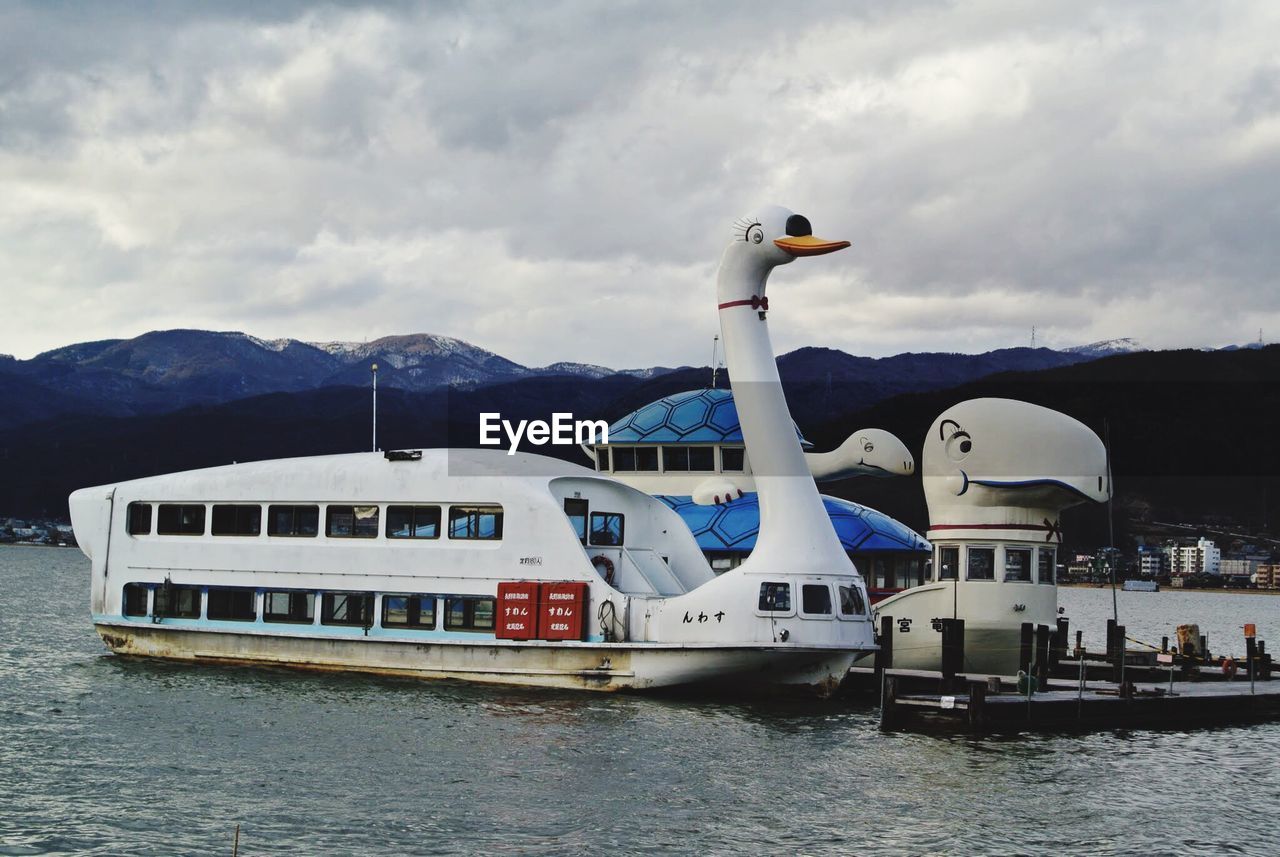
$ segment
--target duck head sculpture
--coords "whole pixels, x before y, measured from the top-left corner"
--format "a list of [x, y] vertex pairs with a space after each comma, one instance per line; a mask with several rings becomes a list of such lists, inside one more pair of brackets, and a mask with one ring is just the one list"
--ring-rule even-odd
[[769, 304], [765, 286], [771, 270], [799, 258], [827, 254], [849, 247], [849, 242], [815, 237], [808, 218], [780, 207], [769, 206], [735, 222], [730, 243], [723, 253], [717, 279], [718, 309], [726, 359], [747, 454], [751, 464], [760, 504], [760, 526], [755, 550], [745, 564], [773, 567], [777, 563], [789, 563], [791, 568], [821, 570], [848, 569], [850, 563], [831, 526], [795, 431], [782, 389], [766, 321]]
[[922, 476], [931, 525], [931, 539], [977, 537], [979, 529], [994, 538], [993, 530], [1030, 530], [1047, 533], [1046, 540], [1060, 540], [1057, 519], [1061, 510], [1086, 502], [1104, 503], [1112, 496], [1105, 447], [1096, 434], [1081, 422], [1058, 412], [1025, 402], [985, 397], [962, 402], [944, 411], [931, 426], [922, 451]]

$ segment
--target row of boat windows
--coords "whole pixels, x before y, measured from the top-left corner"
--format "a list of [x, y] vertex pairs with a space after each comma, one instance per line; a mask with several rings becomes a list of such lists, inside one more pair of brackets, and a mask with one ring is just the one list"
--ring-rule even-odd
[[122, 615], [134, 617], [201, 619], [238, 622], [256, 622], [312, 625], [316, 623], [316, 605], [319, 600], [319, 624], [334, 626], [375, 627], [424, 630], [436, 630], [438, 613], [443, 617], [443, 629], [447, 631], [493, 631], [496, 599], [490, 597], [413, 594], [381, 594], [379, 608], [374, 594], [365, 592], [323, 592], [224, 587], [205, 587], [189, 585], [128, 583], [123, 588]]
[[716, 459], [718, 454], [720, 461], [719, 472], [743, 472], [745, 464], [745, 451], [743, 447], [673, 445], [669, 446], [601, 446], [595, 447], [598, 471], [607, 472], [717, 472]]
[[[1000, 580], [1008, 582], [1055, 584], [1056, 550], [1052, 548], [1039, 548], [1004, 546], [999, 549], [1002, 554], [1003, 567]], [[967, 546], [965, 550], [964, 569], [964, 579], [974, 581], [995, 581], [997, 569], [997, 548], [993, 546]], [[936, 566], [938, 580], [957, 580], [961, 567], [961, 546], [938, 546]]]
[[[807, 616], [828, 617], [834, 615], [834, 607], [839, 607], [839, 615], [846, 617], [864, 617], [867, 612], [867, 605], [860, 590], [853, 584], [835, 584], [836, 599], [833, 605], [832, 587], [826, 584], [805, 584], [800, 586], [800, 613]], [[765, 582], [760, 585], [758, 604], [758, 611], [768, 613], [791, 613], [793, 609], [791, 584], [784, 582]]]
[[[263, 505], [257, 504], [211, 504], [176, 504], [133, 502], [127, 508], [127, 531], [132, 535], [170, 535], [259, 536], [262, 532]], [[324, 534], [332, 538], [377, 538], [381, 532], [389, 539], [436, 539], [440, 537], [445, 518], [442, 505], [387, 505], [335, 505], [324, 507]], [[501, 540], [503, 528], [503, 508], [498, 505], [449, 505], [447, 515], [447, 534], [450, 539], [475, 540]], [[285, 537], [315, 537], [320, 533], [321, 507], [317, 504], [271, 504], [266, 507], [267, 535]]]

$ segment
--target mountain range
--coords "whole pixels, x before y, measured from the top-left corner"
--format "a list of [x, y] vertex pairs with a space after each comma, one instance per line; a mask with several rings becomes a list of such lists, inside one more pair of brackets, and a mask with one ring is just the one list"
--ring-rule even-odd
[[[306, 342], [294, 339], [263, 340], [243, 333], [178, 329], [152, 332], [130, 339], [80, 343], [48, 351], [24, 361], [0, 355], [0, 430], [73, 415], [122, 417], [164, 413], [195, 405], [214, 405], [270, 393], [294, 393], [331, 387], [369, 385], [371, 366], [377, 363], [379, 387], [417, 392], [473, 388], [524, 379], [558, 377], [593, 379], [622, 376], [644, 380], [674, 373], [696, 371], [704, 384], [710, 370], [660, 366], [618, 370], [584, 363], [562, 362], [531, 368], [459, 339], [431, 334], [392, 335], [369, 342]], [[1061, 351], [1044, 348], [1010, 348], [977, 355], [937, 353], [904, 354], [883, 358], [857, 357], [834, 349], [803, 348], [779, 358], [780, 371], [787, 381], [843, 385], [859, 407], [900, 392], [946, 387], [1000, 371], [1026, 371], [1070, 364], [1141, 347], [1125, 339]]]
[[[0, 358], [0, 515], [65, 517], [67, 494], [76, 487], [238, 461], [369, 449], [369, 364], [379, 363], [379, 446], [388, 448], [476, 445], [478, 413], [497, 410], [510, 419], [547, 419], [554, 410], [612, 421], [661, 396], [710, 384], [710, 367], [660, 367], [623, 371], [572, 363], [530, 368], [459, 340], [427, 335], [392, 337], [368, 343], [307, 343], [201, 331], [163, 331], [133, 339], [73, 345], [23, 361]], [[1267, 530], [1280, 512], [1280, 464], [1269, 430], [1280, 407], [1280, 347], [1164, 352], [1121, 341], [1065, 351], [1014, 347], [976, 355], [924, 353], [869, 359], [826, 348], [801, 348], [777, 359], [791, 413], [818, 449], [831, 449], [858, 427], [880, 427], [897, 433], [918, 456], [922, 436], [935, 415], [956, 402], [986, 394], [1024, 399], [1070, 414], [1110, 438], [1118, 490], [1117, 541], [1135, 520], [1228, 520]], [[918, 478], [886, 480], [852, 480], [823, 490], [871, 504], [923, 531], [927, 523]], [[1097, 508], [1081, 510], [1066, 521], [1069, 532], [1106, 542], [1106, 516]], [[585, 463], [576, 447], [543, 447], [540, 451]]]

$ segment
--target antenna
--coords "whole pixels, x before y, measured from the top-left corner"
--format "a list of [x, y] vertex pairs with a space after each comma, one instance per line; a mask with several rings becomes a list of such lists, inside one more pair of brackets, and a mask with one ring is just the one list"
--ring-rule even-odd
[[711, 360], [712, 372], [711, 388], [716, 388], [718, 371], [719, 366], [717, 358], [719, 339], [718, 334], [713, 337], [713, 347]]
[[1036, 327], [1033, 325], [1031, 329], [1030, 346], [1033, 350], [1036, 346]]
[[377, 445], [377, 378], [378, 366], [376, 362], [371, 365], [372, 385], [372, 451], [376, 452], [378, 448]]

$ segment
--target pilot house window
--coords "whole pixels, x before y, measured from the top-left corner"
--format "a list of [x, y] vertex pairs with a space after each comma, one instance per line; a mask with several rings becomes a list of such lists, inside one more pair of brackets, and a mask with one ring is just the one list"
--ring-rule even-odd
[[590, 545], [595, 546], [621, 546], [624, 542], [624, 515], [617, 513], [597, 512], [591, 514], [590, 537]]
[[819, 615], [830, 615], [832, 611], [832, 603], [830, 587], [824, 584], [804, 584], [802, 588], [802, 612], [806, 614]]
[[580, 498], [565, 498], [564, 503], [564, 511], [578, 540], [583, 544], [587, 544], [587, 518], [589, 507], [588, 501]]
[[763, 582], [760, 586], [758, 609], [762, 612], [791, 612], [791, 603], [790, 584], [781, 582]]
[[967, 549], [968, 561], [966, 579], [971, 580], [989, 581], [994, 580], [994, 548], [979, 548], [971, 547]]
[[503, 524], [503, 512], [501, 506], [451, 506], [449, 510], [449, 538], [468, 540], [496, 540], [502, 538]]
[[938, 551], [938, 580], [958, 580], [959, 560], [959, 548], [954, 546], [940, 547]]
[[1027, 582], [1032, 582], [1031, 561], [1032, 552], [1030, 549], [1012, 548], [1005, 547], [1005, 564], [1004, 581]]
[[1038, 551], [1038, 582], [1046, 584], [1053, 584], [1055, 581], [1056, 559], [1056, 553], [1054, 549], [1048, 548], [1040, 548]]
[[330, 505], [326, 511], [326, 535], [330, 537], [345, 538], [376, 538], [379, 530], [379, 507], [375, 505]]

